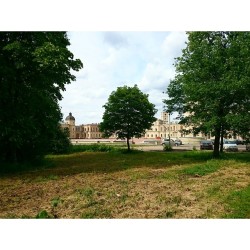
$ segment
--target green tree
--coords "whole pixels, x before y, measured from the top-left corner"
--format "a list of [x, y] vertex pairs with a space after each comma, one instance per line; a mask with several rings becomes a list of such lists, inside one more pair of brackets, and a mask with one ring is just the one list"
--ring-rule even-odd
[[214, 156], [218, 157], [223, 150], [219, 142], [225, 136], [227, 131], [233, 131], [249, 137], [250, 112], [250, 94], [250, 32], [190, 32], [188, 35], [188, 40], [186, 48], [182, 52], [182, 56], [175, 59], [176, 76], [171, 80], [167, 89], [168, 99], [164, 100], [166, 108], [169, 112], [177, 111], [180, 116], [181, 123], [194, 126], [193, 132], [199, 132], [210, 133], [215, 136], [214, 151]]
[[82, 62], [78, 59], [74, 59], [74, 55], [67, 49], [70, 44], [66, 32], [0, 32], [0, 161], [7, 162], [17, 162], [30, 161], [44, 156], [48, 151], [50, 147], [50, 141], [58, 131], [58, 125], [62, 117], [58, 101], [62, 99], [61, 91], [65, 91], [65, 85], [75, 80], [75, 76], [71, 74], [71, 70], [79, 71], [82, 67]]
[[110, 136], [114, 134], [119, 138], [128, 140], [127, 141], [128, 152], [130, 148], [129, 140], [134, 137], [138, 138], [145, 134], [145, 130], [150, 128], [155, 120], [154, 116], [157, 111], [154, 104], [150, 103], [148, 100], [148, 95], [142, 93], [136, 85], [132, 87], [125, 86], [121, 87], [118, 87], [117, 90], [112, 92], [108, 99], [108, 102], [104, 105], [105, 111], [103, 115], [103, 120], [100, 124], [100, 130], [104, 132], [105, 136]]
[[69, 140], [70, 133], [68, 128], [64, 128], [63, 130], [59, 124], [58, 127], [57, 131], [55, 131], [53, 136], [54, 137], [50, 138], [50, 145], [49, 152], [55, 154], [62, 154], [69, 153], [71, 149], [72, 145], [70, 139]]

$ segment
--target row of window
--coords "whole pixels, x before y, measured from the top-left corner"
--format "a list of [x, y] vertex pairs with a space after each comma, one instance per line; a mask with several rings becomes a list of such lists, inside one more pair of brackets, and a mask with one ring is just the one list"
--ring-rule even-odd
[[85, 131], [98, 132], [99, 130], [97, 127], [95, 128], [90, 127], [92, 128], [87, 127], [89, 128], [84, 128], [84, 132]]
[[[87, 132], [87, 131], [90, 132], [88, 131], [95, 132], [99, 132], [99, 131], [98, 127], [94, 128], [90, 127], [92, 128], [87, 127], [89, 128], [84, 128], [84, 131]], [[80, 131], [81, 131], [81, 127], [77, 127], [76, 125], [75, 129], [73, 126], [72, 130], [75, 131], [73, 130]]]
[[[165, 138], [170, 135], [168, 134], [160, 134], [161, 139], [162, 138]], [[158, 136], [158, 134], [155, 134], [155, 137], [153, 133], [152, 135], [151, 133], [151, 138], [157, 138]], [[147, 134], [147, 138], [149, 138], [150, 136], [150, 134]], [[173, 135], [174, 134], [170, 134], [171, 138]]]
[[[163, 127], [165, 128], [161, 127], [160, 126], [160, 131], [168, 131], [169, 129], [169, 127]], [[177, 127], [173, 126], [174, 127], [170, 127], [171, 132], [172, 131], [176, 131], [177, 129]], [[180, 126], [180, 130], [183, 129], [183, 126]], [[156, 131], [158, 131], [156, 127], [155, 130]]]

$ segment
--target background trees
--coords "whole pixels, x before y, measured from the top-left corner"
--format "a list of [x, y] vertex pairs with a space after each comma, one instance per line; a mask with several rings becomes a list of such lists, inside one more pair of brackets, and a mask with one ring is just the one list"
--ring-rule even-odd
[[175, 62], [176, 71], [176, 75], [168, 87], [167, 91], [169, 98], [164, 101], [169, 112], [176, 111], [180, 114], [181, 122], [190, 125], [194, 125], [194, 132], [212, 133], [215, 137], [214, 152], [214, 156], [219, 156], [219, 141], [226, 133], [226, 131], [231, 130], [249, 137], [250, 112], [250, 94], [250, 32], [190, 32], [188, 35], [188, 40], [186, 48], [182, 52], [182, 56], [177, 58]]
[[65, 85], [76, 79], [75, 76], [71, 74], [71, 70], [79, 71], [82, 67], [82, 62], [78, 59], [74, 59], [73, 55], [67, 48], [70, 44], [66, 32], [1, 32], [0, 35], [0, 161], [9, 162], [17, 162], [28, 161], [42, 157], [50, 149], [50, 141], [58, 131], [59, 127], [58, 124], [62, 117], [58, 103], [62, 98], [60, 91], [65, 91]]
[[119, 138], [124, 139], [126, 138], [127, 142], [128, 150], [130, 150], [130, 146], [129, 141], [133, 136], [138, 138], [145, 134], [145, 130], [150, 128], [155, 120], [154, 116], [157, 111], [154, 104], [150, 103], [148, 100], [148, 95], [142, 93], [135, 84], [134, 87], [130, 87], [126, 86], [122, 87], [118, 87], [117, 90], [112, 92], [108, 99], [108, 102], [104, 105], [105, 111], [103, 115], [103, 120], [100, 124], [100, 130], [107, 136], [114, 134]]

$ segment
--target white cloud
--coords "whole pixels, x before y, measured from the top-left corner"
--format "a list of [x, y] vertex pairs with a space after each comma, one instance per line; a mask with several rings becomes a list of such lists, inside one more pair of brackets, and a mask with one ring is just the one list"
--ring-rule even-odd
[[185, 45], [185, 41], [187, 41], [187, 36], [185, 32], [171, 32], [165, 39], [162, 45], [162, 48], [165, 56], [169, 58], [170, 58], [171, 61], [176, 57], [180, 55], [181, 55], [181, 50], [184, 49]]
[[174, 69], [172, 65], [174, 58], [184, 47], [185, 33], [179, 32], [82, 32], [70, 32], [69, 36], [71, 44], [69, 48], [76, 58], [80, 58], [82, 60], [84, 67], [81, 71], [73, 73], [77, 77], [76, 82], [66, 86], [66, 90], [63, 94], [64, 99], [60, 102], [64, 119], [71, 111], [76, 119], [76, 124], [101, 122], [104, 110], [102, 107], [107, 101], [110, 94], [120, 86], [127, 85], [132, 87], [135, 83], [145, 93], [149, 94], [149, 100], [155, 104], [159, 114], [163, 106], [162, 100], [164, 97], [162, 92], [166, 90], [170, 78], [174, 77]]
[[121, 48], [122, 47], [127, 45], [127, 41], [126, 39], [121, 33], [117, 32], [104, 32], [104, 42], [105, 42], [111, 46], [116, 48], [117, 49]]

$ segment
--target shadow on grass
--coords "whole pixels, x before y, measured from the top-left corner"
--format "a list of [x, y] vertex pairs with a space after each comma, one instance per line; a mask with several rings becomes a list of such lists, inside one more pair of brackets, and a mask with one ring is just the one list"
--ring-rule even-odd
[[[8, 169], [6, 168], [1, 168], [0, 174], [24, 172], [37, 172], [43, 172], [47, 175], [53, 174], [58, 176], [71, 175], [81, 173], [109, 173], [134, 168], [148, 167], [149, 168], [168, 168], [177, 165], [206, 163], [208, 161], [213, 159], [212, 152], [195, 151], [185, 152], [145, 152], [137, 150], [131, 150], [129, 153], [125, 148], [109, 152], [81, 152], [64, 155], [49, 155], [41, 162], [37, 165], [17, 165]], [[231, 153], [229, 154], [223, 154], [221, 157], [222, 160], [232, 159], [243, 162], [249, 162], [250, 153]]]

